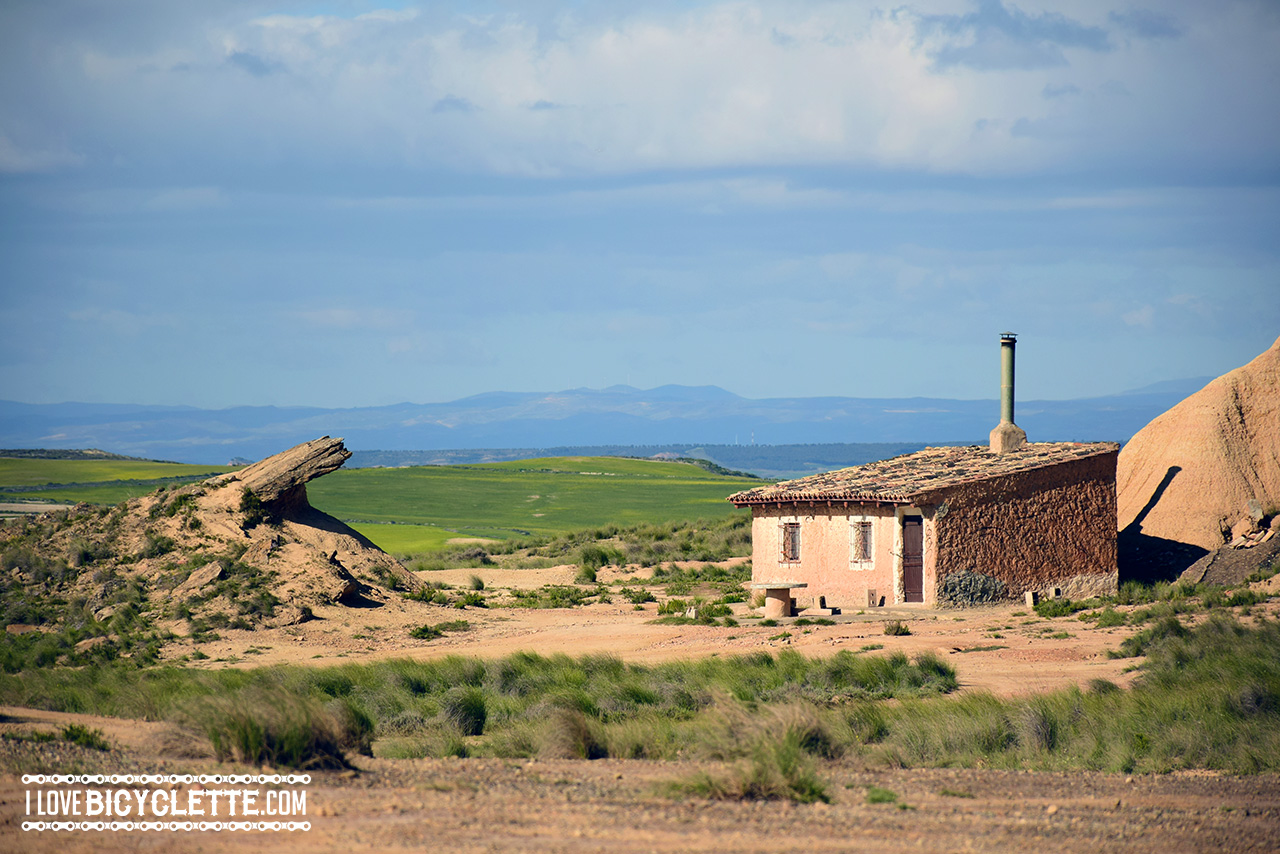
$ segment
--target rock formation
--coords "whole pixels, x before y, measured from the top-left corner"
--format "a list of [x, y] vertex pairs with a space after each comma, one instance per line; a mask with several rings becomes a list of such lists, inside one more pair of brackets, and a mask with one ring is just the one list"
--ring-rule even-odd
[[305, 485], [309, 481], [338, 469], [351, 455], [341, 440], [325, 437], [304, 443], [254, 464], [234, 474], [212, 479], [206, 483], [237, 481], [250, 490], [265, 504], [275, 503], [281, 506], [290, 506], [306, 502]]
[[1280, 504], [1280, 339], [1247, 365], [1219, 377], [1147, 425], [1126, 444], [1119, 456], [1117, 479], [1121, 577], [1172, 577], [1204, 554], [1262, 529]]
[[184, 621], [192, 627], [282, 625], [306, 619], [314, 607], [365, 603], [421, 587], [417, 578], [352, 527], [308, 505], [305, 483], [339, 468], [350, 455], [340, 439], [323, 438], [297, 446], [237, 472], [130, 500], [112, 510], [81, 505], [69, 512], [16, 521], [0, 530], [0, 545], [21, 545], [41, 556], [62, 555], [67, 571], [52, 574], [15, 566], [14, 582], [48, 586], [42, 593], [68, 600], [83, 598], [92, 616], [101, 622], [111, 618], [125, 598], [152, 623], [176, 622], [180, 633]]

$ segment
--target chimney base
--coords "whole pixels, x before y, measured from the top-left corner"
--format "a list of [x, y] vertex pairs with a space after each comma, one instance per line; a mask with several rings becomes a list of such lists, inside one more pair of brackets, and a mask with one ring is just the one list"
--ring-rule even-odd
[[997, 454], [1003, 454], [1019, 450], [1027, 443], [1026, 432], [1013, 423], [1008, 421], [1003, 421], [989, 433], [990, 452]]

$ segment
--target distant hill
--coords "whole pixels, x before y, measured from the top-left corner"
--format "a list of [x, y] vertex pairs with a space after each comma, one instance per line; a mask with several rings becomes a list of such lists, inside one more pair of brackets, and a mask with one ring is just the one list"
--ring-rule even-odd
[[165, 462], [161, 461], [126, 456], [94, 449], [63, 449], [28, 448], [24, 449], [0, 449], [0, 458], [21, 459], [78, 460], [111, 460], [145, 462]]
[[[998, 401], [927, 398], [873, 399], [839, 397], [748, 399], [716, 387], [665, 386], [648, 390], [615, 385], [602, 390], [574, 389], [557, 392], [492, 392], [450, 402], [336, 409], [309, 407], [239, 407], [217, 410], [186, 407], [109, 404], [30, 404], [0, 401], [0, 445], [57, 449], [94, 447], [145, 458], [221, 464], [233, 458], [258, 459], [319, 435], [343, 436], [353, 451], [383, 449], [553, 448], [610, 445], [658, 446], [685, 443], [688, 447], [821, 444], [929, 444], [983, 442], [998, 418]], [[1188, 394], [1195, 380], [1166, 383], [1120, 395], [1064, 401], [1019, 400], [1017, 420], [1033, 441], [1125, 440]], [[716, 457], [715, 461], [731, 468], [756, 469]]]
[[466, 465], [549, 457], [629, 457], [643, 459], [685, 459], [704, 460], [715, 471], [726, 474], [747, 473], [760, 477], [776, 479], [792, 478], [876, 461], [920, 450], [925, 443], [844, 443], [765, 445], [696, 445], [684, 443], [660, 445], [604, 445], [511, 449], [380, 450], [354, 452], [347, 464], [347, 468], [416, 466], [423, 465]]

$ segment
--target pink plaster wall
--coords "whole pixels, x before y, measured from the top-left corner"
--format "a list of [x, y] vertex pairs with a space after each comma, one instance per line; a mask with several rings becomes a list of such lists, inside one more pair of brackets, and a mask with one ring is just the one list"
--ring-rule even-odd
[[[856, 506], [847, 511], [844, 507], [806, 506], [800, 508], [767, 506], [753, 508], [753, 583], [772, 581], [801, 581], [809, 586], [794, 593], [798, 606], [805, 607], [819, 595], [826, 596], [828, 604], [848, 609], [867, 607], [867, 589], [873, 589], [891, 605], [894, 601], [894, 530], [896, 524], [893, 507]], [[851, 562], [850, 514], [867, 516], [873, 524], [874, 559], [870, 568]], [[801, 559], [798, 564], [781, 561], [781, 528], [784, 521], [799, 521], [801, 525]]]

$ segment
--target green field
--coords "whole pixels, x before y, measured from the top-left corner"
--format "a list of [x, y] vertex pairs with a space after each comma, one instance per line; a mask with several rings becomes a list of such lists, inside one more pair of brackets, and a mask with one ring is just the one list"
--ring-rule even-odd
[[466, 532], [428, 525], [398, 525], [378, 523], [356, 523], [351, 526], [387, 552], [396, 555], [410, 555], [441, 550], [448, 547], [450, 539], [474, 535]]
[[351, 523], [389, 552], [404, 553], [439, 547], [447, 537], [472, 536], [503, 539], [533, 535], [550, 535], [601, 525], [629, 525], [663, 521], [722, 518], [738, 511], [724, 499], [735, 491], [759, 484], [758, 480], [717, 475], [692, 464], [629, 459], [576, 457], [540, 459], [466, 466], [429, 466], [395, 469], [343, 469], [307, 485], [312, 505]]
[[153, 480], [180, 477], [209, 476], [234, 469], [235, 467], [124, 460], [56, 460], [17, 458], [0, 458], [0, 488], [41, 486], [51, 484], [83, 484], [130, 480]]
[[125, 460], [74, 460], [19, 458], [0, 458], [0, 498], [71, 503], [81, 502], [110, 505], [152, 492], [161, 484], [198, 480], [220, 473], [234, 470], [238, 467]]
[[[315, 507], [346, 521], [389, 553], [408, 554], [438, 550], [454, 537], [512, 538], [558, 534], [596, 526], [723, 518], [738, 511], [724, 499], [731, 493], [760, 484], [758, 480], [714, 474], [694, 464], [609, 457], [570, 457], [460, 466], [343, 469], [307, 484], [310, 501]], [[0, 491], [20, 487], [23, 491], [9, 493], [16, 498], [111, 505], [155, 490], [163, 478], [207, 476], [232, 469], [226, 467], [119, 461], [0, 459]], [[59, 488], [31, 489], [47, 484], [62, 484]]]

